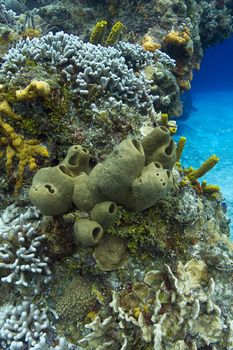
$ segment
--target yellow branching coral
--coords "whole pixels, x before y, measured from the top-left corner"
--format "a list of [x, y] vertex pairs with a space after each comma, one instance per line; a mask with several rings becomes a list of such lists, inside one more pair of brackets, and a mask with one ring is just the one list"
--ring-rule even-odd
[[111, 30], [105, 41], [106, 35], [106, 30], [108, 23], [107, 21], [103, 20], [98, 22], [97, 22], [92, 31], [90, 37], [90, 42], [93, 44], [99, 44], [107, 46], [112, 45], [113, 45], [118, 42], [121, 34], [124, 28], [126, 28], [120, 21], [116, 22], [111, 29]]
[[107, 21], [103, 20], [102, 21], [98, 21], [92, 30], [90, 37], [90, 43], [95, 44], [97, 44], [102, 43], [102, 42], [105, 32], [107, 25]]
[[161, 45], [160, 44], [155, 42], [152, 36], [148, 34], [147, 34], [143, 37], [142, 42], [142, 46], [146, 51], [155, 52], [156, 50], [161, 48]]
[[15, 120], [20, 120], [22, 119], [21, 116], [20, 116], [14, 112], [7, 100], [4, 100], [0, 102], [0, 113], [3, 114], [3, 115]]
[[208, 158], [205, 162], [201, 164], [201, 166], [197, 169], [190, 172], [189, 172], [187, 176], [190, 182], [194, 181], [203, 176], [208, 172], [218, 163], [219, 159], [216, 155], [212, 155], [212, 156]]
[[36, 158], [37, 156], [48, 157], [49, 155], [47, 148], [43, 146], [39, 145], [39, 141], [34, 139], [29, 140], [25, 140], [23, 136], [17, 134], [11, 126], [0, 118], [0, 132], [3, 136], [0, 139], [0, 147], [2, 148], [0, 151], [0, 157], [2, 158], [5, 152], [6, 158], [6, 168], [8, 175], [12, 170], [14, 158], [18, 158], [18, 166], [16, 183], [15, 188], [16, 192], [22, 187], [24, 170], [28, 166], [29, 170], [33, 170], [37, 168]]
[[204, 180], [201, 185], [202, 190], [204, 195], [205, 195], [211, 199], [215, 199], [218, 198], [220, 191], [220, 187], [216, 185], [212, 185], [212, 184], [207, 185], [207, 181]]
[[40, 96], [41, 97], [46, 97], [50, 95], [51, 91], [50, 87], [48, 83], [44, 81], [41, 81], [33, 80], [25, 89], [16, 91], [16, 98], [19, 102], [20, 101], [30, 100]]
[[179, 162], [182, 154], [183, 152], [184, 147], [186, 142], [186, 137], [181, 136], [177, 144], [176, 152], [177, 158], [176, 156], [176, 161]]
[[119, 39], [122, 32], [125, 27], [120, 21], [119, 21], [115, 23], [112, 28], [109, 35], [108, 36], [105, 43], [106, 46], [110, 45], [114, 45]]

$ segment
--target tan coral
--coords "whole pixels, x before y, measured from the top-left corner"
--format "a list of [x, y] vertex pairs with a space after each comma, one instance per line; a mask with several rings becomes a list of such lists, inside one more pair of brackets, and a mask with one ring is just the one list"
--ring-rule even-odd
[[98, 264], [101, 270], [106, 271], [110, 271], [121, 268], [127, 262], [128, 258], [128, 254], [126, 245], [123, 240], [117, 237], [105, 237], [100, 243], [98, 247], [94, 250], [93, 256], [96, 261]]
[[[169, 266], [166, 266], [169, 289], [163, 281], [156, 295], [154, 313], [152, 317], [154, 340], [154, 349], [158, 350], [179, 349], [191, 349], [195, 350], [206, 345], [212, 345], [219, 344], [222, 340], [224, 336], [224, 321], [221, 315], [221, 311], [217, 305], [213, 302], [212, 297], [214, 290], [214, 283], [213, 279], [207, 279], [206, 265], [201, 261], [191, 260], [185, 265], [179, 262], [176, 274], [173, 274]], [[169, 297], [164, 298], [165, 290]], [[180, 338], [182, 338], [182, 344], [180, 344]]]

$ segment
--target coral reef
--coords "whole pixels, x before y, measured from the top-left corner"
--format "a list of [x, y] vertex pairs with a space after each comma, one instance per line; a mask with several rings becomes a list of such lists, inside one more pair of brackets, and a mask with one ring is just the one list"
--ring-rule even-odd
[[[42, 0], [36, 1], [0, 0], [0, 41], [1, 45], [0, 90], [0, 283], [0, 347], [4, 350], [81, 350], [85, 349], [204, 350], [233, 350], [233, 296], [232, 291], [233, 247], [229, 239], [229, 222], [219, 186], [198, 180], [218, 162], [217, 156], [211, 157], [197, 169], [182, 167], [182, 160], [185, 138], [181, 136], [176, 145], [172, 138], [177, 130], [176, 118], [182, 113], [181, 93], [191, 87], [192, 69], [198, 69], [205, 48], [231, 35], [233, 31], [233, 19], [232, 0], [134, 0], [128, 1]], [[38, 169], [30, 191], [30, 199], [41, 211], [29, 204], [28, 189], [32, 170]], [[42, 168], [45, 158], [47, 168]]]
[[[15, 306], [7, 305], [5, 311], [1, 314], [0, 325], [0, 342], [1, 346], [5, 349], [13, 350], [18, 349], [23, 349], [25, 343], [30, 350], [34, 349], [38, 349], [44, 347], [47, 342], [47, 334], [49, 326], [49, 321], [46, 313], [46, 309], [41, 310], [34, 304], [29, 300], [23, 300], [22, 303]], [[12, 323], [15, 325], [12, 327]]]
[[55, 341], [59, 344], [55, 346], [50, 346], [48, 340], [48, 334], [52, 332], [50, 322], [48, 316], [48, 310], [44, 307], [39, 307], [30, 300], [31, 299], [24, 298], [21, 303], [17, 303], [15, 306], [7, 304], [0, 308], [0, 344], [4, 350], [6, 349], [13, 350], [25, 349], [25, 345], [28, 350], [71, 350], [73, 347], [62, 337], [58, 337]]

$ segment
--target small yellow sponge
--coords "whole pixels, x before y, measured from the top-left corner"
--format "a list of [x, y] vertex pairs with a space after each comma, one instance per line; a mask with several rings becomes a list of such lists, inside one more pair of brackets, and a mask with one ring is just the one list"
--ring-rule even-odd
[[46, 97], [50, 95], [51, 91], [50, 87], [48, 83], [44, 81], [41, 81], [33, 80], [25, 89], [16, 91], [16, 98], [18, 101], [22, 101], [29, 100], [33, 99], [37, 97]]

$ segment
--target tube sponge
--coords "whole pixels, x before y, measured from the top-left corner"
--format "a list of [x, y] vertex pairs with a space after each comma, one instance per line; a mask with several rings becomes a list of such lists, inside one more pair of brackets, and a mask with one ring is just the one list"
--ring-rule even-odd
[[86, 211], [90, 211], [94, 206], [97, 202], [98, 203], [102, 202], [106, 200], [106, 198], [99, 188], [96, 180], [92, 173], [88, 176], [87, 174], [83, 173], [75, 179], [75, 185], [73, 193], [72, 200], [76, 207], [80, 210]]
[[93, 209], [91, 210], [90, 214], [90, 218], [95, 221], [99, 223], [105, 229], [107, 228], [114, 223], [118, 216], [117, 205], [113, 202], [109, 201], [105, 201], [103, 202], [95, 205]]
[[146, 135], [142, 142], [142, 146], [144, 150], [146, 159], [146, 164], [153, 162], [158, 162], [164, 167], [162, 168], [171, 169], [175, 163], [176, 159], [176, 148], [174, 142], [171, 137], [169, 130], [164, 126], [154, 128], [148, 135]]
[[95, 178], [102, 193], [108, 198], [113, 201], [117, 203], [123, 203], [127, 194], [131, 189], [132, 184], [135, 179], [140, 175], [144, 167], [145, 161], [145, 157], [143, 149], [141, 143], [136, 140], [127, 139], [123, 141], [118, 145], [117, 145], [113, 151], [109, 156], [102, 164], [98, 164], [93, 170], [90, 176]]
[[63, 168], [65, 173], [66, 171], [68, 175], [75, 177], [73, 176], [77, 176], [82, 172], [89, 173], [89, 155], [88, 151], [81, 146], [79, 145], [75, 145], [71, 147], [70, 147], [65, 158], [60, 164]]
[[75, 236], [76, 243], [81, 243], [86, 246], [91, 246], [95, 245], [100, 241], [103, 236], [103, 230], [101, 226], [97, 222], [89, 220], [90, 219], [80, 219], [75, 222], [74, 228]]
[[126, 200], [124, 204], [125, 207], [131, 210], [141, 211], [146, 209], [154, 205], [162, 198], [163, 198], [171, 187], [172, 183], [172, 176], [169, 170], [165, 170], [160, 163], [154, 162], [156, 163], [151, 163], [144, 168], [141, 176], [136, 179], [133, 183], [131, 192], [127, 195]]
[[53, 216], [62, 214], [69, 210], [72, 205], [72, 195], [74, 188], [74, 182], [72, 178], [63, 172], [61, 166], [56, 166], [54, 167], [49, 167], [40, 169], [33, 178], [33, 182], [31, 187], [29, 191], [29, 197], [32, 203], [40, 210], [43, 215]]
[[177, 144], [176, 155], [176, 161], [179, 162], [183, 152], [186, 141], [186, 137], [181, 136]]

